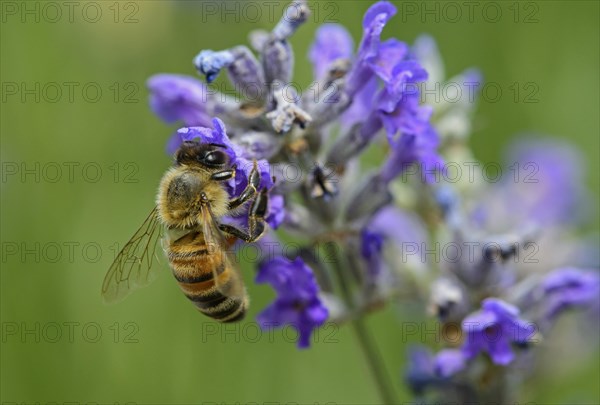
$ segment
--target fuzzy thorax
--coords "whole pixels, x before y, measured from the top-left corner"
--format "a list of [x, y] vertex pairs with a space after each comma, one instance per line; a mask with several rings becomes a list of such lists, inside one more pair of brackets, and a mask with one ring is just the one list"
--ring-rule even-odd
[[201, 224], [201, 204], [200, 197], [202, 193], [207, 194], [212, 212], [217, 219], [223, 216], [228, 212], [229, 195], [222, 184], [210, 179], [210, 173], [206, 170], [185, 165], [173, 167], [166, 172], [160, 183], [157, 198], [158, 213], [162, 223], [168, 228], [175, 228], [186, 229], [193, 228]]

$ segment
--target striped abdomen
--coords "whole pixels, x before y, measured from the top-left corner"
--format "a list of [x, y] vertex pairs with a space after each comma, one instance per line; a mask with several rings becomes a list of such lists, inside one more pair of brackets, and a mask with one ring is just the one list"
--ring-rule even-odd
[[223, 257], [220, 251], [226, 247], [208, 247], [205, 243], [203, 236], [200, 232], [193, 231], [171, 243], [167, 250], [168, 258], [174, 275], [186, 297], [191, 300], [201, 313], [220, 322], [233, 322], [241, 320], [245, 314], [248, 301], [246, 296], [239, 298], [228, 297], [216, 288], [213, 272], [215, 269], [219, 279], [219, 285], [226, 286], [228, 282], [239, 282], [234, 275], [235, 269], [231, 268], [229, 263], [223, 261]]

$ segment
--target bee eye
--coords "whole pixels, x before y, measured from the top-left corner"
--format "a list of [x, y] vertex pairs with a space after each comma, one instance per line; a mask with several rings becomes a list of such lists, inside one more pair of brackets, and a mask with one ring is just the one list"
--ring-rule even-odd
[[210, 151], [205, 154], [201, 156], [200, 161], [204, 164], [210, 166], [221, 166], [227, 162], [227, 156], [224, 152], [220, 151]]

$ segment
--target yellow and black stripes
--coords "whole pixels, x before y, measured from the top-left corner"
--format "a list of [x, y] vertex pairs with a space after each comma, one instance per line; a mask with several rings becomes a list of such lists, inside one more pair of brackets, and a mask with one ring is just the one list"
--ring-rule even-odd
[[[174, 276], [183, 292], [189, 300], [193, 302], [200, 312], [220, 322], [234, 322], [242, 319], [245, 314], [248, 302], [246, 297], [229, 297], [221, 292], [228, 291], [228, 283], [235, 282], [235, 277], [231, 277], [235, 269], [231, 268], [224, 262], [220, 253], [214, 250], [209, 249], [203, 243], [192, 243], [188, 244], [176, 243], [168, 247], [168, 256]], [[219, 278], [215, 280], [214, 274]]]

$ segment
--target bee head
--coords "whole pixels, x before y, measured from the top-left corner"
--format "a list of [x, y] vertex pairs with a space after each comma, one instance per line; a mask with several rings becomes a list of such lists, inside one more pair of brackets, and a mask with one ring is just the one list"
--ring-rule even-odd
[[225, 145], [203, 143], [192, 141], [185, 141], [180, 147], [176, 154], [176, 163], [179, 165], [183, 164], [194, 165], [201, 165], [208, 168], [217, 169], [228, 167], [230, 161], [229, 156], [225, 151]]

